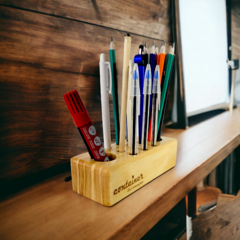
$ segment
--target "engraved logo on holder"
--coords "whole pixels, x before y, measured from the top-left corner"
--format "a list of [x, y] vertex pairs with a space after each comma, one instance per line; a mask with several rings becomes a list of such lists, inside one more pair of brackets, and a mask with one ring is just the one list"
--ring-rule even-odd
[[[139, 181], [143, 179], [143, 175], [142, 173], [137, 177], [135, 179], [133, 174], [132, 179], [133, 180], [128, 181], [127, 179], [126, 183], [114, 190], [113, 194], [115, 195], [121, 192], [122, 190], [127, 189], [129, 189], [126, 191], [130, 191], [134, 188], [137, 187], [143, 183], [143, 181]], [[136, 183], [138, 184], [135, 184]]]

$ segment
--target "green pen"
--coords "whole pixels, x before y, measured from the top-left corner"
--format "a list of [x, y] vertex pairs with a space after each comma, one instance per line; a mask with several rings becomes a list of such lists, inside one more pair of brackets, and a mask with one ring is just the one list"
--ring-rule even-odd
[[120, 127], [119, 122], [119, 113], [118, 96], [118, 92], [117, 75], [116, 66], [115, 51], [115, 47], [113, 41], [113, 37], [111, 37], [110, 48], [109, 53], [110, 51], [110, 61], [112, 77], [112, 93], [113, 101], [114, 119], [115, 131], [116, 145], [119, 145], [119, 131]]
[[167, 64], [166, 68], [165, 77], [162, 90], [161, 97], [160, 108], [158, 116], [158, 123], [157, 130], [158, 134], [157, 141], [160, 141], [161, 139], [161, 134], [159, 133], [160, 129], [160, 127], [161, 119], [165, 116], [162, 116], [163, 114], [165, 99], [167, 95], [168, 84], [169, 82], [171, 71], [173, 61], [174, 57], [174, 47], [171, 47], [169, 53], [166, 57], [167, 59], [166, 64]]

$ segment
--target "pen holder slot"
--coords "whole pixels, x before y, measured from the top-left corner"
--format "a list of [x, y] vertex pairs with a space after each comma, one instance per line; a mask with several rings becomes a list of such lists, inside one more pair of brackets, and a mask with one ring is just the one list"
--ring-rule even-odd
[[108, 162], [98, 162], [91, 159], [88, 153], [84, 153], [74, 157], [71, 160], [72, 186], [74, 191], [105, 206], [111, 206], [118, 202], [170, 169], [175, 166], [176, 162], [177, 146], [177, 140], [170, 138], [162, 137], [162, 141], [157, 143], [157, 146], [151, 146], [149, 141], [147, 151], [142, 150], [140, 144], [138, 147], [138, 155], [133, 155], [129, 154], [131, 151], [126, 142], [125, 148], [125, 152], [122, 153], [118, 151], [119, 147], [113, 144], [111, 150], [107, 150], [107, 155], [113, 160]]

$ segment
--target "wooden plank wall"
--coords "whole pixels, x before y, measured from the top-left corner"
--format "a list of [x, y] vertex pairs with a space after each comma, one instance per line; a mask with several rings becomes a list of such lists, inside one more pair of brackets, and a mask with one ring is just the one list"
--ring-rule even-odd
[[[23, 1], [13, 0], [0, 0], [0, 109], [1, 113], [0, 126], [0, 182], [8, 181], [34, 173], [69, 161], [71, 157], [86, 151], [85, 147], [74, 125], [63, 99], [63, 94], [75, 89], [79, 92], [97, 129], [98, 133], [102, 137], [101, 107], [99, 89], [99, 56], [102, 52], [108, 54], [109, 48], [110, 36], [113, 36], [116, 47], [118, 78], [121, 80], [123, 42], [124, 31], [132, 33], [132, 59], [138, 51], [138, 45], [146, 41], [149, 47], [153, 40], [160, 46], [161, 40], [171, 43], [170, 18], [170, 0], [162, 0], [158, 1], [150, 0], [132, 1], [124, 0], [117, 1], [89, 0], [78, 1], [72, 0], [27, 0]], [[113, 122], [112, 100], [110, 104], [111, 112], [111, 122]], [[112, 123], [112, 140], [114, 140], [114, 127]], [[121, 89], [121, 81], [119, 81], [119, 92]]]

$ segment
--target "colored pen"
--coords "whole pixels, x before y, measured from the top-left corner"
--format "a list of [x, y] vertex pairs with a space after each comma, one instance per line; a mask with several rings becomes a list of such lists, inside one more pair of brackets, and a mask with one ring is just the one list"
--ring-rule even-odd
[[[155, 55], [155, 51], [156, 51], [155, 47], [155, 43], [153, 42], [151, 49], [150, 57], [151, 73], [154, 73], [155, 65], [156, 67]], [[151, 132], [152, 122], [152, 98], [150, 98], [150, 102], [149, 119], [149, 126], [148, 137], [148, 141], [151, 141], [151, 136], [152, 130]], [[152, 87], [153, 85], [153, 80], [154, 74], [152, 74]]]
[[122, 82], [122, 93], [121, 110], [120, 129], [120, 139], [119, 152], [124, 152], [125, 148], [125, 144], [126, 124], [126, 120], [127, 102], [127, 98], [128, 78], [128, 72], [130, 56], [131, 48], [131, 39], [130, 34], [127, 34], [124, 38], [124, 48], [123, 63]]
[[131, 136], [132, 138], [131, 143], [132, 155], [136, 155], [137, 153], [137, 145], [138, 147], [137, 140], [137, 131], [138, 121], [138, 117], [140, 113], [140, 93], [139, 82], [138, 65], [136, 64], [134, 64], [132, 77], [131, 86], [131, 111], [132, 119], [131, 117], [132, 122], [131, 131], [132, 131]]
[[[100, 71], [100, 77], [101, 97], [102, 119], [104, 143], [105, 150], [106, 149], [111, 149], [111, 137], [110, 120], [109, 101], [109, 94], [111, 94], [112, 90], [112, 77], [110, 63], [105, 61], [105, 54], [101, 52], [99, 65]], [[109, 75], [108, 73], [109, 70]]]
[[159, 65], [156, 65], [154, 74], [152, 92], [152, 127], [151, 142], [151, 146], [155, 146], [156, 145], [157, 137], [157, 128], [158, 112], [160, 109], [160, 99], [161, 95], [160, 86], [160, 72]]
[[115, 133], [116, 145], [119, 145], [119, 133], [120, 129], [119, 122], [119, 113], [118, 94], [118, 87], [117, 74], [116, 65], [115, 50], [115, 46], [113, 42], [113, 38], [111, 36], [110, 49], [109, 51], [110, 55], [111, 70], [112, 76], [112, 89], [113, 105], [114, 117]]
[[[170, 82], [173, 68], [173, 64], [172, 64], [170, 72], [168, 84], [167, 89], [167, 93], [165, 99], [165, 101], [163, 107], [162, 115], [163, 117], [161, 119], [160, 123], [159, 130], [157, 138], [157, 141], [161, 141], [161, 134], [164, 120], [165, 110], [166, 112], [167, 100], [168, 94], [170, 86]], [[162, 77], [165, 78], [165, 76]]]
[[143, 112], [142, 137], [142, 148], [143, 150], [147, 150], [147, 143], [149, 126], [149, 109], [151, 93], [151, 84], [152, 80], [151, 73], [151, 68], [150, 64], [147, 64], [145, 75], [144, 84], [143, 94], [144, 96], [144, 108]]
[[[136, 63], [138, 64], [139, 74], [140, 92], [141, 97], [140, 98], [140, 112], [138, 124], [138, 130], [139, 142], [141, 145], [142, 139], [142, 128], [143, 110], [144, 97], [143, 95], [144, 81], [145, 69], [146, 59], [145, 55], [141, 54], [139, 54], [134, 57], [134, 63]], [[139, 48], [139, 53], [142, 53], [143, 45], [140, 45]]]
[[160, 54], [158, 56], [158, 60], [160, 71], [160, 83], [161, 85], [163, 71], [165, 60], [165, 55], [166, 57], [165, 50], [165, 41], [162, 46], [160, 48]]
[[161, 139], [161, 132], [160, 125], [161, 121], [163, 121], [164, 116], [163, 109], [164, 111], [164, 106], [166, 99], [168, 91], [168, 85], [171, 72], [173, 60], [174, 58], [174, 46], [172, 47], [170, 47], [169, 53], [167, 56], [166, 67], [164, 80], [162, 89], [161, 93], [161, 98], [160, 109], [158, 119], [158, 132], [157, 141], [160, 141]]
[[109, 161], [109, 159], [106, 154], [105, 150], [102, 145], [100, 138], [99, 138], [95, 128], [81, 99], [77, 91], [75, 90], [68, 93], [64, 94], [64, 99], [68, 107], [69, 111], [71, 114], [75, 124], [87, 148], [91, 158], [97, 161]]

